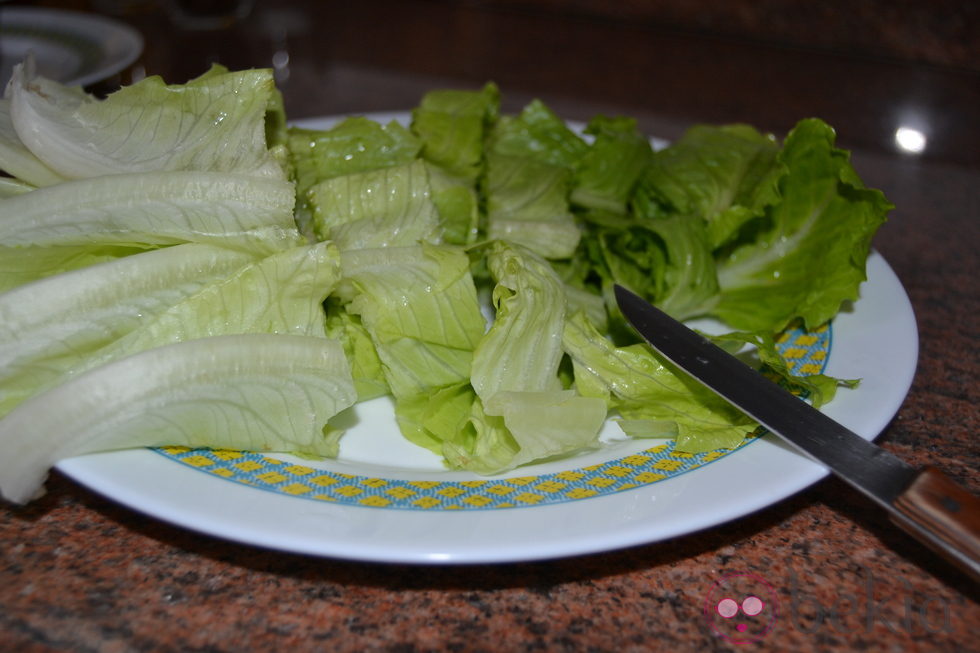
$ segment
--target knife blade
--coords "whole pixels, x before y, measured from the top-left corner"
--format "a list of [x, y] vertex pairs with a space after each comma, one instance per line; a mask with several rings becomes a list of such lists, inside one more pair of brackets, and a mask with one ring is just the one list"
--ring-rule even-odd
[[660, 354], [800, 452], [825, 467], [887, 511], [894, 522], [915, 538], [968, 573], [975, 582], [980, 582], [980, 500], [934, 467], [916, 468], [843, 426], [745, 363], [627, 289], [616, 285], [614, 290], [617, 302], [624, 316], [637, 332]]

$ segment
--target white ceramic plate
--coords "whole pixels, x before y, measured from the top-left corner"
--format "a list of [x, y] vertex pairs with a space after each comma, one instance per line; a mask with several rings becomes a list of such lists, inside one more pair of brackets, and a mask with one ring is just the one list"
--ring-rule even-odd
[[[311, 462], [287, 456], [177, 449], [128, 451], [82, 456], [61, 462], [57, 469], [97, 492], [148, 515], [213, 536], [274, 549], [339, 558], [389, 562], [434, 563], [478, 563], [534, 560], [599, 552], [668, 539], [724, 523], [776, 503], [824, 477], [828, 472], [769, 435], [753, 439], [733, 453], [692, 456], [675, 453], [669, 443], [625, 440], [610, 423], [603, 432], [606, 448], [572, 459], [527, 467], [495, 479], [444, 470], [435, 456], [406, 442], [397, 431], [390, 402], [383, 398], [356, 406], [347, 417], [350, 426], [337, 461]], [[914, 314], [902, 285], [884, 259], [873, 252], [859, 300], [840, 314], [829, 329], [817, 335], [793, 333], [780, 345], [797, 371], [824, 372], [842, 378], [862, 378], [859, 388], [841, 391], [825, 412], [868, 440], [878, 435], [896, 413], [910, 387], [917, 363], [918, 341]], [[404, 118], [404, 114], [371, 114], [374, 119]], [[325, 127], [328, 119], [302, 124]]]
[[33, 52], [38, 74], [65, 84], [85, 86], [105, 79], [123, 70], [135, 61], [143, 50], [143, 40], [138, 31], [118, 21], [92, 14], [43, 8], [11, 7], [1, 6], [0, 11], [0, 88], [6, 85], [14, 65], [23, 61], [29, 52]]

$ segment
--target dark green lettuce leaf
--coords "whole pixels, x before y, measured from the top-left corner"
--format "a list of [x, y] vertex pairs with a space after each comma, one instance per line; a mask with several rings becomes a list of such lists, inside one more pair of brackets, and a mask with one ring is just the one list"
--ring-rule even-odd
[[649, 163], [653, 151], [649, 139], [638, 130], [634, 119], [622, 117], [612, 118], [597, 116], [586, 126], [585, 133], [594, 136], [594, 141], [589, 149], [577, 163], [574, 188], [571, 194], [571, 203], [586, 209], [596, 209], [621, 213], [626, 212], [629, 199], [637, 183]]
[[865, 266], [873, 236], [892, 207], [880, 191], [865, 188], [850, 163], [848, 152], [834, 147], [835, 134], [832, 128], [815, 118], [800, 122], [788, 136], [776, 162], [786, 170], [779, 180], [779, 200], [766, 208], [764, 228], [758, 230], [753, 241], [740, 243], [717, 264], [721, 295], [712, 313], [736, 329], [775, 332], [799, 317], [809, 329], [818, 326], [833, 318], [844, 302], [857, 299], [859, 284], [866, 279]]

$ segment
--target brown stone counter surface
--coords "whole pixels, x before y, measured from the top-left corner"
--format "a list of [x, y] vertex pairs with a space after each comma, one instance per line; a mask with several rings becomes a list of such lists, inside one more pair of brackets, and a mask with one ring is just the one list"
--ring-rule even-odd
[[[492, 78], [502, 87], [508, 111], [538, 95], [566, 118], [584, 119], [598, 112], [632, 114], [651, 135], [671, 138], [693, 122], [749, 122], [780, 135], [799, 118], [818, 115], [834, 125], [866, 184], [882, 189], [896, 207], [873, 243], [897, 273], [912, 300], [920, 333], [919, 368], [909, 396], [878, 442], [914, 465], [933, 464], [976, 493], [980, 490], [978, 355], [980, 340], [977, 248], [980, 243], [980, 76], [976, 8], [972, 3], [934, 2], [811, 3], [794, 2], [718, 3], [740, 8], [713, 15], [712, 3], [626, 2], [615, 12], [596, 2], [323, 2], [257, 1], [247, 16], [220, 30], [192, 30], [155, 2], [25, 3], [101, 11], [137, 26], [146, 36], [146, 50], [136, 64], [101, 89], [156, 73], [175, 83], [197, 74], [215, 59], [233, 67], [276, 65], [290, 117], [409, 108], [432, 86], [472, 87]], [[752, 516], [673, 540], [575, 558], [501, 565], [429, 566], [373, 564], [280, 553], [194, 534], [121, 507], [54, 473], [46, 497], [22, 509], [0, 504], [0, 651], [186, 652], [197, 651], [573, 651], [744, 650], [712, 633], [703, 613], [711, 585], [728, 574], [747, 571], [770, 581], [781, 609], [774, 627], [761, 642], [743, 649], [849, 651], [980, 651], [979, 588], [899, 531], [875, 506], [832, 477]], [[897, 151], [892, 134], [903, 123], [925, 132], [927, 148], [919, 155]]]

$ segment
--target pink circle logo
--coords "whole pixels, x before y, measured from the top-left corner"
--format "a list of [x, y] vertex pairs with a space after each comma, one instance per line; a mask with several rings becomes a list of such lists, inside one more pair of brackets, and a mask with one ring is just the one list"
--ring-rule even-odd
[[743, 643], [761, 640], [769, 633], [775, 624], [777, 613], [777, 594], [770, 584], [759, 576], [746, 572], [728, 574], [715, 583], [709, 592], [705, 602], [704, 613], [710, 627], [717, 634], [734, 643]]

